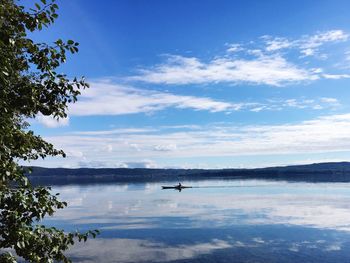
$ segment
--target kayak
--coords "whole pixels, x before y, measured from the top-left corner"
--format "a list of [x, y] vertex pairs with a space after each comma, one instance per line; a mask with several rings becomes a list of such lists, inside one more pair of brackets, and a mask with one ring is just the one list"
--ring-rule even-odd
[[162, 186], [162, 189], [175, 189], [180, 190], [178, 189], [192, 188], [191, 186]]

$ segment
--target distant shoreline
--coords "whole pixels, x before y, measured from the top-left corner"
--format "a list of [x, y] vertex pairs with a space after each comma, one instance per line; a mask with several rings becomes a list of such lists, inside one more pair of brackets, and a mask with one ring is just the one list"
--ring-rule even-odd
[[311, 182], [350, 182], [350, 162], [329, 162], [327, 163], [319, 163], [304, 165], [300, 165], [247, 169], [159, 169], [137, 168], [77, 168], [73, 169], [67, 168], [55, 168], [31, 167], [34, 172], [28, 175], [29, 179], [35, 184], [55, 185], [66, 184], [79, 184], [100, 183], [123, 182], [144, 182], [167, 181], [199, 180], [208, 179], [253, 179], [276, 180], [298, 181]]

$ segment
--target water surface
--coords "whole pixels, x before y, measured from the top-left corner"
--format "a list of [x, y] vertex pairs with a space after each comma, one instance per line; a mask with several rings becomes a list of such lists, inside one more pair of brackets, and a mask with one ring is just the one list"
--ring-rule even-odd
[[70, 250], [68, 254], [76, 262], [294, 262], [350, 262], [350, 183], [293, 183], [278, 181], [240, 180], [208, 180], [182, 183], [197, 187], [179, 192], [175, 190], [161, 190], [161, 185], [175, 183], [141, 183], [61, 186], [52, 188], [56, 192], [60, 192], [62, 199], [68, 201], [69, 207], [57, 213], [55, 217], [47, 220], [47, 223], [68, 230], [78, 230], [98, 229], [102, 232], [98, 238], [77, 246]]

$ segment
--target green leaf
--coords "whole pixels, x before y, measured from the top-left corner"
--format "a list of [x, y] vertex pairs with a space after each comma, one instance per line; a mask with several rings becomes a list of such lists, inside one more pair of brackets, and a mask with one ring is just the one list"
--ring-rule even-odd
[[[27, 9], [18, 5], [18, 1], [1, 1], [0, 21], [6, 21], [6, 26], [1, 25], [1, 40], [7, 43], [0, 46], [0, 148], [0, 251], [6, 248], [10, 248], [26, 262], [70, 262], [64, 254], [66, 250], [78, 240], [86, 241], [88, 237], [95, 237], [95, 232], [80, 234], [67, 233], [62, 230], [37, 224], [47, 216], [53, 215], [57, 210], [65, 208], [67, 203], [58, 199], [58, 195], [52, 194], [50, 188], [32, 186], [27, 176], [30, 171], [20, 166], [18, 162], [29, 161], [50, 156], [65, 155], [63, 151], [57, 149], [31, 130], [27, 120], [42, 114], [50, 115], [59, 118], [67, 116], [68, 101], [76, 101], [81, 87], [87, 87], [83, 79], [71, 81], [65, 74], [58, 74], [56, 69], [66, 60], [66, 51], [72, 49], [73, 53], [78, 52], [77, 45], [72, 39], [66, 43], [59, 39], [53, 43], [36, 43], [28, 32], [40, 31], [43, 26], [48, 27], [57, 17], [56, 11], [58, 7], [53, 1], [41, 0], [35, 4], [35, 9]], [[0, 252], [0, 262], [16, 262], [16, 258], [7, 253]]]

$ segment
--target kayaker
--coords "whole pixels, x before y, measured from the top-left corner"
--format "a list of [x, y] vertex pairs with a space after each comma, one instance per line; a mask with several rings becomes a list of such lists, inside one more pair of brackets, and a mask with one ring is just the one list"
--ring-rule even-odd
[[181, 184], [180, 182], [178, 185], [178, 186], [180, 189], [182, 185]]

